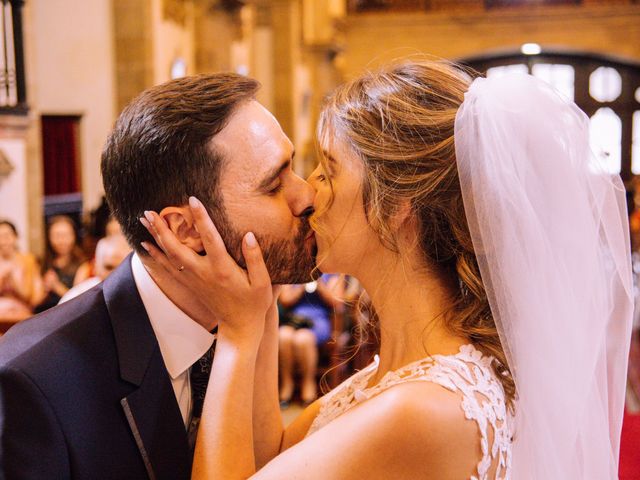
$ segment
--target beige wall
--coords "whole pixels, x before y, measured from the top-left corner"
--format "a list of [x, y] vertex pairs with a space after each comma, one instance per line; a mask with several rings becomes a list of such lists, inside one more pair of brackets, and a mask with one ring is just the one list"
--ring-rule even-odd
[[[77, 114], [82, 116], [81, 129], [82, 188], [86, 211], [95, 208], [99, 202], [103, 191], [99, 167], [100, 155], [105, 140], [119, 111], [118, 89], [127, 94], [125, 103], [144, 88], [169, 80], [172, 62], [180, 56], [187, 62], [187, 73], [194, 73], [193, 5], [187, 1], [187, 15], [184, 25], [165, 18], [161, 0], [151, 0], [146, 8], [138, 9], [110, 0], [32, 0], [31, 4], [32, 40], [32, 71], [28, 72], [36, 86], [31, 101], [32, 115], [37, 120], [41, 114]], [[127, 56], [124, 60], [125, 71], [117, 78], [116, 45], [113, 15], [118, 15], [121, 30], [147, 30], [142, 37], [151, 39], [149, 43], [138, 42], [135, 37], [125, 39], [129, 53], [140, 50], [140, 55], [133, 60], [143, 60], [140, 65], [151, 71], [143, 76], [143, 85], [131, 78], [135, 88], [129, 88], [128, 79], [136, 67]], [[150, 18], [137, 18], [140, 12], [150, 12]], [[124, 84], [116, 83], [116, 79], [124, 80]]]
[[[86, 209], [95, 208], [102, 192], [98, 161], [104, 140], [121, 108], [143, 89], [169, 79], [172, 62], [180, 56], [187, 62], [187, 74], [225, 70], [246, 71], [264, 84], [258, 98], [276, 114], [300, 153], [295, 168], [306, 174], [316, 161], [310, 145], [321, 98], [343, 79], [354, 76], [368, 66], [402, 56], [425, 53], [453, 59], [495, 51], [514, 49], [527, 42], [538, 42], [544, 47], [599, 52], [640, 60], [640, 5], [592, 4], [580, 7], [521, 8], [484, 12], [480, 7], [455, 13], [360, 14], [344, 17], [344, 0], [253, 0], [236, 13], [211, 8], [211, 0], [30, 0], [26, 5], [25, 32], [31, 127], [26, 146], [26, 166], [13, 185], [42, 184], [38, 118], [42, 114], [82, 114], [81, 139], [82, 173]], [[32, 244], [40, 217], [38, 188], [28, 187], [28, 206], [20, 209], [20, 219], [26, 216]], [[334, 54], [343, 51], [334, 62]]]
[[514, 8], [491, 12], [480, 12], [469, 14], [431, 14], [419, 12], [403, 14], [366, 14], [350, 16], [347, 21], [345, 33], [345, 43], [344, 72], [346, 77], [352, 77], [366, 68], [391, 59], [416, 54], [428, 54], [450, 59], [455, 59], [491, 51], [518, 48], [524, 43], [535, 42], [545, 47], [558, 47], [610, 54], [640, 60], [640, 5], [593, 5], [580, 7]]
[[37, 119], [41, 114], [77, 114], [82, 116], [80, 134], [82, 185], [85, 209], [94, 208], [99, 202], [102, 192], [99, 164], [102, 146], [114, 120], [115, 86], [115, 68], [113, 52], [112, 11], [110, 0], [31, 0], [32, 40], [31, 50], [33, 70], [27, 73], [35, 84], [35, 91], [31, 99], [32, 112]]

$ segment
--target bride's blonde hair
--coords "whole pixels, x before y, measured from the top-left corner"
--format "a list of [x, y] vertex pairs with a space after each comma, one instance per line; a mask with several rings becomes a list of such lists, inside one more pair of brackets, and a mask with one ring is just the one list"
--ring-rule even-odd
[[452, 334], [469, 338], [482, 352], [495, 358], [493, 366], [510, 403], [515, 395], [515, 387], [491, 312], [479, 269], [466, 219], [456, 163], [454, 136], [455, 117], [471, 81], [470, 75], [462, 68], [444, 61], [421, 61], [396, 63], [366, 74], [340, 87], [326, 100], [318, 126], [318, 137], [321, 145], [327, 145], [331, 135], [345, 141], [364, 163], [363, 200], [368, 221], [388, 248], [397, 251], [397, 243], [388, 221], [403, 202], [409, 201], [419, 226], [419, 245], [427, 267], [438, 275], [453, 292], [453, 308], [443, 319]]

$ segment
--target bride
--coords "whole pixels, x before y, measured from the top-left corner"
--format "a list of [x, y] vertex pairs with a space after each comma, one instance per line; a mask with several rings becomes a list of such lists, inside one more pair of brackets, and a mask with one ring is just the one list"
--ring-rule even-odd
[[277, 287], [272, 287], [254, 235], [247, 232], [243, 242], [246, 272], [235, 264], [201, 203], [192, 197], [190, 205], [207, 254], [201, 257], [179, 243], [158, 215], [152, 214], [151, 233], [162, 250], [146, 245], [158, 268], [165, 268], [180, 286], [205, 299], [219, 323], [215, 356], [197, 439], [192, 478], [337, 479], [383, 478], [468, 479], [615, 479], [617, 474], [631, 308], [629, 248], [623, 189], [619, 178], [608, 176], [588, 149], [588, 119], [575, 105], [535, 78], [525, 75], [472, 81], [462, 69], [444, 62], [421, 61], [393, 64], [341, 86], [326, 102], [318, 128], [323, 160], [308, 180], [316, 190], [312, 221], [317, 241], [317, 267], [323, 272], [341, 272], [358, 278], [370, 296], [380, 324], [381, 346], [377, 360], [307, 408], [293, 424], [284, 430], [278, 408], [277, 369]]

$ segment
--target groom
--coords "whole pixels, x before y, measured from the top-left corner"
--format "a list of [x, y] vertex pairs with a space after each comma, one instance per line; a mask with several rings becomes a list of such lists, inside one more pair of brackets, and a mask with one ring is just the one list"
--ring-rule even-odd
[[257, 236], [274, 283], [299, 283], [308, 281], [315, 262], [308, 218], [314, 193], [309, 185], [292, 172], [293, 146], [272, 115], [253, 98], [259, 86], [254, 80], [234, 74], [214, 74], [178, 79], [145, 91], [121, 113], [102, 155], [102, 175], [108, 201], [135, 252], [103, 283], [71, 301], [13, 327], [0, 341], [0, 479], [188, 479], [191, 467], [189, 436], [192, 432], [202, 385], [192, 374], [212, 350], [215, 322], [209, 312], [193, 297], [174, 288], [170, 280], [154, 271], [139, 242], [153, 241], [139, 221], [145, 210], [158, 211], [182, 243], [199, 252], [204, 249], [187, 205], [190, 194], [199, 198], [207, 207], [231, 254], [243, 265], [240, 246], [243, 234], [251, 229]]

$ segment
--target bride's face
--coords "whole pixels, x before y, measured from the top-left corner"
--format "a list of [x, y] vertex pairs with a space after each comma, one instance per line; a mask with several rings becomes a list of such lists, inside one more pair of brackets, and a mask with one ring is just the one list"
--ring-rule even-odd
[[371, 258], [379, 244], [375, 233], [367, 221], [363, 205], [362, 184], [364, 169], [363, 161], [355, 155], [345, 143], [339, 140], [333, 140], [330, 145], [324, 146], [325, 165], [318, 165], [307, 181], [316, 189], [314, 208], [316, 212], [311, 222], [316, 233], [318, 269], [326, 273], [343, 273], [356, 276], [366, 260]]

